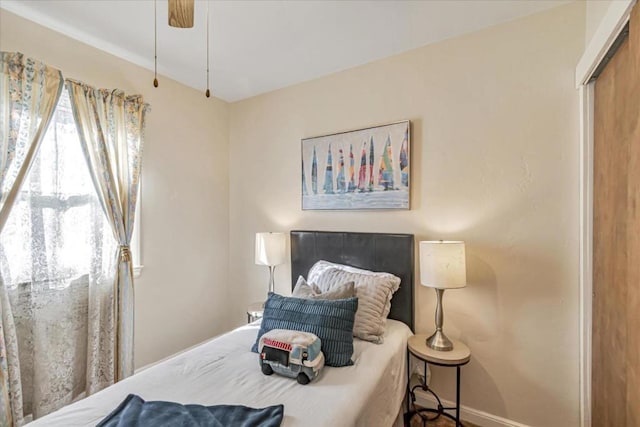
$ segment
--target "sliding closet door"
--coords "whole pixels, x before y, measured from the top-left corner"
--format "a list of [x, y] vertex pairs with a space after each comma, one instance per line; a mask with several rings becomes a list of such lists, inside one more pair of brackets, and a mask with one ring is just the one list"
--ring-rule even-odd
[[593, 280], [592, 421], [593, 427], [640, 427], [640, 6], [636, 5], [631, 15], [629, 35], [596, 81], [595, 87], [594, 124], [594, 213]]

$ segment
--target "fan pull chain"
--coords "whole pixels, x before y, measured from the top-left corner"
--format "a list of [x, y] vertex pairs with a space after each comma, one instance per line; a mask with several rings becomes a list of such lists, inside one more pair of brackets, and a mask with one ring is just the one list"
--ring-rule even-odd
[[154, 87], [158, 88], [157, 69], [157, 0], [154, 0], [154, 78], [153, 83]]
[[209, 76], [210, 72], [209, 67], [210, 69], [209, 50], [209, 42], [210, 44], [209, 35], [210, 20], [209, 11], [209, 1], [207, 1], [207, 10], [206, 17], [207, 21], [206, 26], [206, 79], [206, 90], [205, 94], [208, 99], [210, 97], [209, 80], [210, 82]]

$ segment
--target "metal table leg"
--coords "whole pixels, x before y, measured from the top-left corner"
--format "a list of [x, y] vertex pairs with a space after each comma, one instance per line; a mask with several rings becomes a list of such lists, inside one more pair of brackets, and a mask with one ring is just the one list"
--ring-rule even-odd
[[460, 422], [460, 366], [456, 366], [457, 375], [456, 376], [456, 427], [458, 427], [461, 425]]
[[407, 385], [406, 394], [407, 392], [406, 401], [406, 413], [409, 414], [411, 409], [410, 408], [410, 400], [411, 398], [410, 393], [411, 383], [411, 379], [410, 358], [410, 354], [407, 350]]
[[[426, 427], [426, 423], [434, 420], [442, 416], [447, 417], [455, 422], [456, 427], [464, 427], [460, 419], [460, 383], [461, 373], [460, 366], [456, 366], [456, 399], [455, 406], [449, 407], [444, 407], [438, 395], [426, 384], [427, 362], [423, 360], [424, 364], [424, 372], [425, 376], [423, 382], [411, 387], [410, 382], [411, 377], [409, 374], [408, 389], [408, 397], [407, 402], [408, 408], [408, 412], [405, 418], [405, 425], [409, 424], [412, 417], [417, 414], [421, 419], [423, 427]], [[419, 388], [429, 393], [435, 398], [437, 405], [436, 409], [426, 408], [416, 408], [415, 403], [415, 389]], [[455, 416], [447, 411], [455, 411]], [[431, 417], [426, 414], [435, 414]], [[408, 356], [408, 362], [411, 360]]]

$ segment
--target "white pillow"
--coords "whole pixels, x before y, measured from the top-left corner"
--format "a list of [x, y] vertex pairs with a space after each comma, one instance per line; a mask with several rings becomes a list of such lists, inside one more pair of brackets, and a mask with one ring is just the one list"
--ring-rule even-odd
[[355, 295], [358, 299], [358, 307], [355, 318], [354, 329], [354, 336], [375, 343], [382, 343], [385, 330], [386, 319], [390, 311], [392, 297], [399, 287], [401, 279], [389, 273], [374, 272], [349, 266], [322, 261], [318, 261], [310, 270], [308, 276], [308, 281], [317, 285], [322, 292], [326, 292], [334, 287], [350, 281], [355, 282]]
[[308, 299], [314, 299], [333, 300], [351, 298], [355, 296], [355, 286], [353, 281], [340, 284], [333, 287], [326, 292], [322, 292], [316, 284], [308, 284], [303, 276], [299, 276], [295, 287], [292, 292], [292, 297]]

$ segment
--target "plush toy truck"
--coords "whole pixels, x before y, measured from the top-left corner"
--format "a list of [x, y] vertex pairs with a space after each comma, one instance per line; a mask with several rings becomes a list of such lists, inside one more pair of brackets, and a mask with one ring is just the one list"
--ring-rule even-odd
[[298, 384], [305, 385], [318, 376], [324, 365], [324, 356], [321, 350], [321, 341], [316, 335], [304, 332], [280, 329], [274, 329], [262, 335], [259, 342], [260, 361], [262, 372], [266, 375], [270, 375], [275, 372], [281, 375], [297, 379]]

